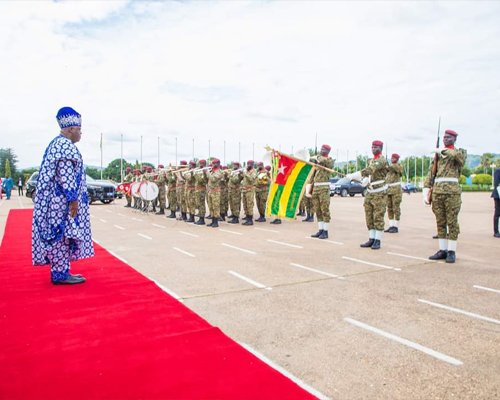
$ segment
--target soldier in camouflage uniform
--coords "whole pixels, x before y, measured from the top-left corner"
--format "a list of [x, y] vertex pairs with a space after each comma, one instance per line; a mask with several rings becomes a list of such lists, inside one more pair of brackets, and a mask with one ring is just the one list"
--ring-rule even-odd
[[[136, 209], [140, 209], [142, 204], [142, 199], [139, 197], [138, 197], [136, 193], [132, 193], [131, 191], [131, 193], [133, 197], [133, 208]], [[133, 182], [139, 182], [142, 180], [141, 176], [141, 172], [139, 169], [135, 169], [134, 172], [134, 178]]]
[[360, 172], [352, 174], [348, 174], [348, 178], [357, 180], [361, 177], [369, 178], [369, 184], [367, 188], [367, 193], [364, 199], [365, 220], [369, 233], [369, 240], [359, 246], [367, 249], [369, 247], [374, 250], [380, 249], [384, 228], [384, 216], [386, 211], [387, 201], [387, 189], [386, 178], [388, 171], [388, 164], [386, 158], [382, 156], [383, 142], [376, 140], [372, 142], [372, 153], [374, 157], [368, 161], [367, 167]]
[[254, 160], [248, 160], [246, 168], [243, 173], [242, 186], [242, 198], [245, 215], [244, 221], [242, 225], [253, 225], [253, 220], [254, 198], [255, 189], [257, 174], [254, 168]]
[[[124, 178], [124, 183], [130, 183], [134, 182], [134, 175], [133, 175], [131, 167], [126, 167], [126, 174]], [[130, 192], [129, 190], [129, 192], [125, 194], [126, 199], [127, 203], [124, 207], [131, 207], [132, 200], [132, 196]]]
[[195, 187], [196, 183], [195, 178], [194, 171], [193, 171], [196, 166], [196, 162], [192, 159], [189, 163], [189, 170], [183, 174], [186, 181], [185, 188], [185, 194], [187, 205], [187, 212], [189, 213], [189, 217], [185, 222], [192, 223], [196, 222], [194, 218], [196, 210], [196, 198]]
[[388, 186], [387, 193], [387, 212], [389, 220], [389, 228], [384, 231], [390, 233], [398, 233], [399, 229], [399, 224], [401, 213], [402, 191], [401, 184], [401, 180], [403, 173], [403, 167], [398, 163], [400, 156], [394, 152], [391, 157], [391, 163], [388, 168], [388, 173], [386, 177], [386, 182]]
[[[152, 166], [148, 166], [147, 169], [147, 173], [148, 174], [144, 175], [144, 180], [148, 181], [149, 182], [155, 183], [156, 178], [154, 174]], [[152, 212], [156, 212], [156, 203], [157, 197], [156, 199], [150, 202], [152, 206]], [[149, 212], [148, 207], [149, 205], [147, 201], [144, 201], [144, 211]]]
[[171, 171], [167, 171], [167, 184], [168, 190], [167, 194], [168, 202], [168, 207], [170, 210], [170, 215], [167, 216], [167, 218], [176, 218], [177, 202], [177, 198], [176, 187], [177, 179], [176, 174]]
[[[447, 263], [454, 263], [456, 259], [456, 249], [458, 236], [460, 232], [458, 220], [458, 215], [461, 208], [461, 188], [459, 184], [459, 180], [461, 172], [466, 160], [466, 151], [463, 149], [458, 149], [454, 147], [458, 134], [452, 130], [446, 130], [443, 139], [444, 148], [440, 149], [436, 149], [437, 163], [437, 171], [432, 189], [431, 201], [433, 213], [435, 214], [439, 243], [439, 250], [428, 259], [435, 260], [445, 259]], [[428, 205], [429, 201], [428, 195], [431, 187], [431, 175], [433, 166], [431, 166], [428, 177], [424, 183], [424, 200]]]
[[[197, 225], [205, 225], [206, 205], [206, 201], [207, 187], [208, 179], [206, 175], [201, 172], [197, 172], [195, 175], [195, 185], [196, 207], [198, 211], [199, 220], [194, 223]], [[199, 168], [206, 168], [206, 160], [199, 160], [198, 164]]]
[[208, 182], [207, 186], [208, 190], [208, 202], [209, 212], [212, 217], [212, 223], [206, 226], [215, 227], [213, 228], [219, 227], [220, 207], [220, 197], [221, 193], [220, 182], [222, 178], [223, 173], [220, 167], [220, 159], [214, 158], [211, 163], [212, 167], [211, 171], [204, 170], [203, 173], [207, 178]]
[[228, 194], [229, 202], [231, 213], [231, 219], [227, 222], [233, 224], [239, 223], [239, 219], [241, 208], [241, 182], [243, 177], [239, 170], [240, 168], [240, 163], [236, 161], [232, 163], [233, 169], [228, 177]]
[[225, 218], [227, 215], [229, 204], [228, 183], [229, 173], [227, 166], [222, 166], [221, 169], [222, 169], [221, 190], [221, 199], [220, 214], [221, 212], [220, 219], [221, 221], [225, 221]]
[[[186, 182], [183, 176], [183, 172], [181, 171], [177, 173], [177, 182], [176, 186], [177, 200], [178, 206], [181, 212], [180, 220], [187, 221], [187, 208], [185, 194], [185, 184]], [[187, 161], [184, 160], [180, 161], [180, 166], [187, 166]]]
[[270, 181], [270, 176], [269, 172], [265, 168], [263, 162], [257, 162], [257, 178], [255, 192], [255, 198], [258, 211], [260, 216], [255, 222], [266, 222], [265, 213], [267, 200], [268, 196]]
[[[308, 196], [306, 192], [302, 197], [301, 204], [302, 202], [306, 213], [306, 218], [301, 221], [303, 222], [314, 222], [314, 210], [312, 202], [312, 197]], [[312, 180], [313, 176], [312, 175], [306, 183], [307, 184], [312, 185]]]
[[[322, 239], [328, 239], [328, 225], [330, 221], [330, 196], [329, 181], [331, 174], [329, 171], [319, 168], [314, 173], [312, 180], [312, 200], [314, 212], [315, 212], [317, 217], [319, 230], [316, 234], [311, 235], [311, 237]], [[326, 168], [332, 169], [334, 164], [333, 160], [329, 155], [331, 148], [329, 145], [325, 144], [321, 147], [320, 156], [314, 157], [317, 164]]]
[[160, 163], [158, 166], [158, 176], [155, 182], [157, 185], [159, 189], [158, 199], [159, 201], [159, 211], [155, 214], [159, 215], [163, 215], [166, 213], [164, 212], [166, 205], [166, 184], [167, 180], [165, 171], [163, 171], [164, 166]]

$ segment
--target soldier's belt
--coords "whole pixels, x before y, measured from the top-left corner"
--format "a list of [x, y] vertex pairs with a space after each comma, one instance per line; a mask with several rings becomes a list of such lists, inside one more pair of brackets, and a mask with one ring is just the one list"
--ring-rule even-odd
[[388, 186], [390, 187], [399, 186], [401, 185], [401, 181], [397, 181], [399, 182], [389, 183]]
[[314, 182], [314, 186], [316, 187], [321, 186], [329, 186], [329, 182]]
[[208, 193], [214, 193], [222, 191], [219, 189], [221, 188], [208, 188]]
[[457, 183], [459, 182], [458, 178], [448, 177], [439, 177], [441, 178], [436, 178], [434, 182], [437, 183]]
[[389, 185], [385, 185], [381, 187], [376, 189], [369, 189], [368, 187], [367, 192], [370, 193], [375, 193], [382, 192], [386, 190], [387, 190], [388, 186]]
[[246, 190], [252, 190], [256, 187], [254, 186], [242, 186], [241, 189]]

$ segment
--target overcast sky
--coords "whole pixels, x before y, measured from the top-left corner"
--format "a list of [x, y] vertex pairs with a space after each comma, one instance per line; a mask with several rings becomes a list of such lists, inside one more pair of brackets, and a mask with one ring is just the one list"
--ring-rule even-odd
[[458, 144], [474, 155], [489, 151], [500, 153], [500, 2], [447, 2], [233, 1], [133, 2], [132, 1], [86, 1], [0, 1], [0, 148], [14, 148], [21, 168], [39, 165], [46, 145], [59, 131], [55, 118], [58, 108], [69, 105], [82, 114], [84, 134], [79, 145], [87, 165], [100, 165], [99, 139], [102, 132], [104, 166], [121, 155], [120, 139], [123, 136], [123, 157], [130, 161], [140, 160], [142, 139], [142, 160], [156, 164], [159, 150], [161, 163], [175, 162], [175, 144], [177, 138], [178, 160], [191, 158], [194, 144], [194, 157], [204, 158], [210, 155], [223, 159], [232, 160], [262, 159], [266, 143], [287, 153], [316, 144], [330, 143], [333, 157], [342, 160], [369, 153], [372, 139], [383, 140], [389, 153], [398, 152], [403, 156], [429, 154], [434, 146], [439, 115], [442, 129], [451, 128], [459, 133]]

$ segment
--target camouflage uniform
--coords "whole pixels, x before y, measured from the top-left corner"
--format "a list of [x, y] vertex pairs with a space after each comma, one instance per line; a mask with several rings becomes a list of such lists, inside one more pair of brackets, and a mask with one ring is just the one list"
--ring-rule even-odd
[[[330, 215], [330, 197], [329, 180], [331, 173], [328, 171], [318, 168], [315, 172], [311, 182], [313, 186], [312, 191], [312, 199], [313, 209], [316, 214], [318, 222], [322, 222], [329, 223], [331, 218]], [[332, 157], [325, 157], [321, 155], [317, 157], [318, 164], [327, 168], [332, 169], [334, 163]]]
[[244, 170], [243, 175], [241, 186], [242, 197], [244, 212], [247, 220], [250, 221], [249, 224], [253, 224], [254, 194], [255, 192], [255, 187], [257, 176], [256, 172], [252, 167], [250, 170], [246, 169]]
[[220, 184], [221, 189], [220, 212], [223, 220], [224, 219], [227, 214], [228, 210], [229, 195], [228, 194], [228, 179], [229, 171], [227, 170], [222, 170], [222, 176]]
[[397, 163], [391, 163], [388, 167], [388, 172], [386, 178], [386, 182], [388, 186], [387, 193], [387, 212], [389, 220], [389, 227], [388, 232], [396, 232], [398, 231], [389, 229], [392, 227], [398, 228], [401, 214], [401, 210], [400, 206], [402, 201], [402, 195], [401, 180], [403, 173], [403, 167]]
[[196, 210], [197, 201], [196, 200], [195, 186], [196, 182], [195, 174], [190, 170], [185, 173], [184, 175], [186, 179], [185, 191], [185, 195], [187, 204], [187, 211], [189, 214], [189, 218], [187, 222], [194, 222], [194, 217]]
[[[370, 183], [367, 189], [367, 193], [364, 199], [365, 219], [367, 227], [369, 231], [369, 241], [361, 247], [372, 247], [373, 240], [378, 242], [378, 248], [380, 248], [380, 243], [384, 229], [384, 216], [386, 211], [387, 201], [387, 189], [386, 178], [388, 170], [388, 164], [386, 159], [380, 153], [368, 161], [368, 166], [360, 172], [363, 177], [370, 177]], [[368, 246], [371, 241], [372, 243]]]
[[[312, 197], [308, 197], [304, 194], [301, 200], [301, 206], [303, 210], [305, 210], [306, 214], [306, 218], [301, 221], [305, 222], [314, 222], [314, 209], [312, 199]], [[312, 184], [312, 180], [313, 176], [312, 175], [306, 183], [307, 184]]]
[[220, 203], [221, 191], [220, 184], [223, 175], [223, 171], [218, 168], [215, 168], [211, 171], [206, 173], [208, 180], [207, 186], [208, 192], [208, 202], [209, 212], [213, 220], [213, 224], [218, 221], [218, 219], [220, 216]]
[[167, 179], [165, 171], [160, 171], [158, 177], [155, 181], [159, 189], [158, 199], [159, 201], [160, 213], [164, 213], [163, 212], [166, 206], [166, 186]]
[[177, 203], [179, 208], [181, 212], [181, 219], [186, 220], [187, 206], [186, 204], [185, 191], [186, 182], [183, 176], [183, 172], [178, 172], [177, 175], [176, 191], [177, 197]]
[[232, 219], [236, 221], [239, 218], [241, 210], [241, 182], [243, 178], [242, 173], [231, 173], [228, 178], [228, 194], [231, 213]]
[[[134, 182], [134, 176], [130, 171], [124, 178], [124, 183], [130, 183]], [[130, 192], [128, 193], [125, 194], [125, 195], [127, 202], [127, 207], [131, 207], [132, 200], [132, 196]]]
[[[461, 208], [461, 188], [459, 184], [459, 180], [466, 158], [466, 151], [463, 149], [450, 148], [444, 150], [439, 154], [436, 177], [432, 193], [432, 210], [435, 215], [438, 235], [439, 239], [452, 241], [456, 241], [460, 232], [458, 220], [458, 215]], [[428, 176], [424, 183], [424, 188], [430, 188], [430, 176], [432, 169], [432, 165]]]
[[206, 205], [207, 185], [208, 179], [206, 175], [202, 173], [196, 173], [195, 176], [195, 183], [196, 181], [195, 187], [196, 207], [198, 210], [198, 214], [200, 218], [203, 217], [204, 219], [206, 212]]
[[260, 222], [266, 222], [265, 216], [266, 206], [269, 190], [270, 184], [270, 174], [263, 168], [258, 171], [255, 192], [255, 198], [257, 207], [260, 217], [257, 221]]
[[[133, 199], [133, 208], [140, 209], [141, 209], [142, 205], [142, 198], [136, 193], [132, 193]], [[142, 176], [139, 172], [134, 178], [134, 182], [141, 182], [142, 180]]]
[[168, 190], [167, 194], [168, 202], [168, 208], [169, 208], [171, 212], [170, 217], [174, 217], [177, 209], [177, 198], [176, 187], [177, 179], [176, 175], [172, 172], [171, 171], [167, 173], [167, 184]]

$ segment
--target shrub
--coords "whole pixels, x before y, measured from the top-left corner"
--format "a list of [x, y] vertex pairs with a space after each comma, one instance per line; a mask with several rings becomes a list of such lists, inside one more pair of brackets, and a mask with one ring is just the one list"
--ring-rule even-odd
[[492, 183], [492, 179], [491, 175], [487, 174], [478, 174], [474, 176], [472, 182], [473, 184], [484, 185], [491, 185]]

